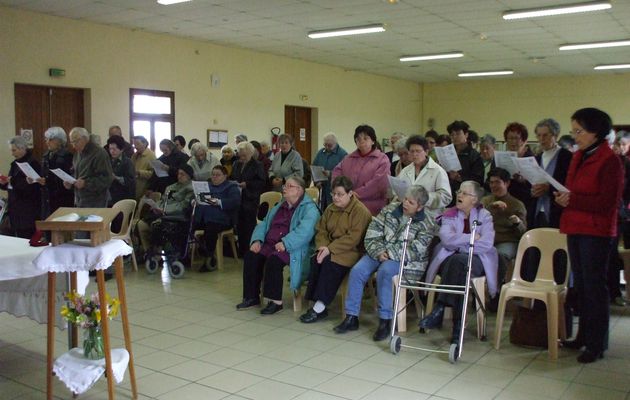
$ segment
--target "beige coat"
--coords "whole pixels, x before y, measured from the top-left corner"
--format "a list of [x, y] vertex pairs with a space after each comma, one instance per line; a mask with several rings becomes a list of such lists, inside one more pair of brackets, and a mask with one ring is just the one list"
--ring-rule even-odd
[[363, 242], [366, 230], [372, 219], [370, 211], [353, 195], [349, 204], [345, 209], [341, 209], [333, 204], [327, 207], [316, 228], [317, 233], [315, 239], [316, 249], [323, 246], [327, 246], [331, 254], [331, 261], [346, 267], [352, 267], [364, 253]]
[[150, 148], [146, 148], [142, 153], [143, 154], [134, 153], [131, 158], [135, 168], [136, 174], [136, 201], [143, 196], [147, 189], [148, 181], [153, 174], [153, 168], [150, 163], [152, 161], [156, 159], [154, 152]]

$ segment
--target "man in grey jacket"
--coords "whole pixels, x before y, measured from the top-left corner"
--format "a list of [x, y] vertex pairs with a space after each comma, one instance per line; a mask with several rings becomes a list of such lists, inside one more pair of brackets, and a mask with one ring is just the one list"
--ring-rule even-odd
[[108, 154], [100, 147], [90, 141], [90, 133], [84, 128], [80, 127], [76, 127], [71, 130], [69, 137], [72, 145], [76, 152], [73, 159], [73, 168], [76, 181], [73, 185], [64, 181], [64, 186], [68, 189], [74, 187], [75, 191], [75, 206], [83, 208], [101, 208], [106, 207], [107, 203], [108, 190], [113, 179], [113, 174]]

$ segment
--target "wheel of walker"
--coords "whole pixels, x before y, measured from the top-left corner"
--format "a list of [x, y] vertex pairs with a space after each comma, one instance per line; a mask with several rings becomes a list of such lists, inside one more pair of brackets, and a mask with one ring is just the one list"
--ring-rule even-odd
[[390, 350], [392, 354], [397, 354], [400, 352], [401, 346], [401, 341], [402, 341], [400, 337], [396, 335], [394, 335], [390, 340]]
[[145, 261], [145, 267], [147, 271], [149, 274], [153, 274], [157, 271], [158, 267], [158, 261], [151, 257], [148, 257]]
[[184, 274], [185, 269], [183, 263], [179, 261], [176, 261], [170, 264], [169, 265], [169, 272], [171, 276], [175, 279], [181, 278]]
[[452, 343], [450, 346], [449, 351], [449, 361], [451, 364], [455, 364], [457, 362], [458, 356], [458, 346], [456, 343]]

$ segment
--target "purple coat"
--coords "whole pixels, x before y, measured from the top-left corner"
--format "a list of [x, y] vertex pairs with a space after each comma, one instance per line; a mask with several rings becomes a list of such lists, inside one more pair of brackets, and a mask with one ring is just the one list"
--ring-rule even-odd
[[[434, 250], [434, 255], [427, 272], [426, 282], [433, 282], [443, 261], [455, 252], [468, 253], [470, 234], [463, 234], [465, 216], [464, 212], [454, 208], [448, 208], [442, 215], [439, 235], [441, 240]], [[498, 290], [497, 274], [498, 266], [498, 254], [494, 246], [494, 239], [495, 235], [492, 216], [486, 209], [480, 207], [471, 209], [470, 217], [471, 225], [474, 220], [479, 220], [482, 224], [476, 228], [480, 238], [474, 242], [474, 254], [479, 256], [484, 268], [490, 295], [494, 296]]]
[[362, 157], [357, 149], [346, 156], [334, 169], [332, 173], [332, 179], [342, 175], [347, 176], [353, 183], [353, 191], [359, 199], [370, 211], [373, 216], [378, 214], [383, 207], [387, 204], [388, 177], [390, 173], [390, 163], [388, 157], [378, 149], [374, 149], [371, 153]]

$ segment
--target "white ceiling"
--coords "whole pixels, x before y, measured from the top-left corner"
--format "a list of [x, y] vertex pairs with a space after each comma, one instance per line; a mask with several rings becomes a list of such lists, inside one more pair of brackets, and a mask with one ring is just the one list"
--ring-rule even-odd
[[[630, 39], [630, 0], [614, 0], [612, 9], [599, 12], [504, 22], [500, 15], [507, 10], [576, 3], [581, 0], [399, 0], [396, 5], [384, 0], [200, 0], [169, 6], [158, 5], [155, 0], [0, 0], [2, 5], [58, 16], [152, 32], [162, 33], [341, 67], [348, 70], [354, 70], [421, 82], [439, 82], [470, 78], [458, 78], [456, 73], [492, 69], [514, 69], [516, 78], [566, 75], [609, 74], [614, 72], [593, 70], [594, 65], [602, 64], [630, 63], [630, 47], [562, 52], [557, 49], [561, 44], [613, 40]], [[371, 24], [385, 23], [387, 32], [359, 36], [313, 40], [306, 37], [309, 31]], [[399, 56], [445, 52], [464, 51], [464, 58], [437, 61], [400, 63]]]

